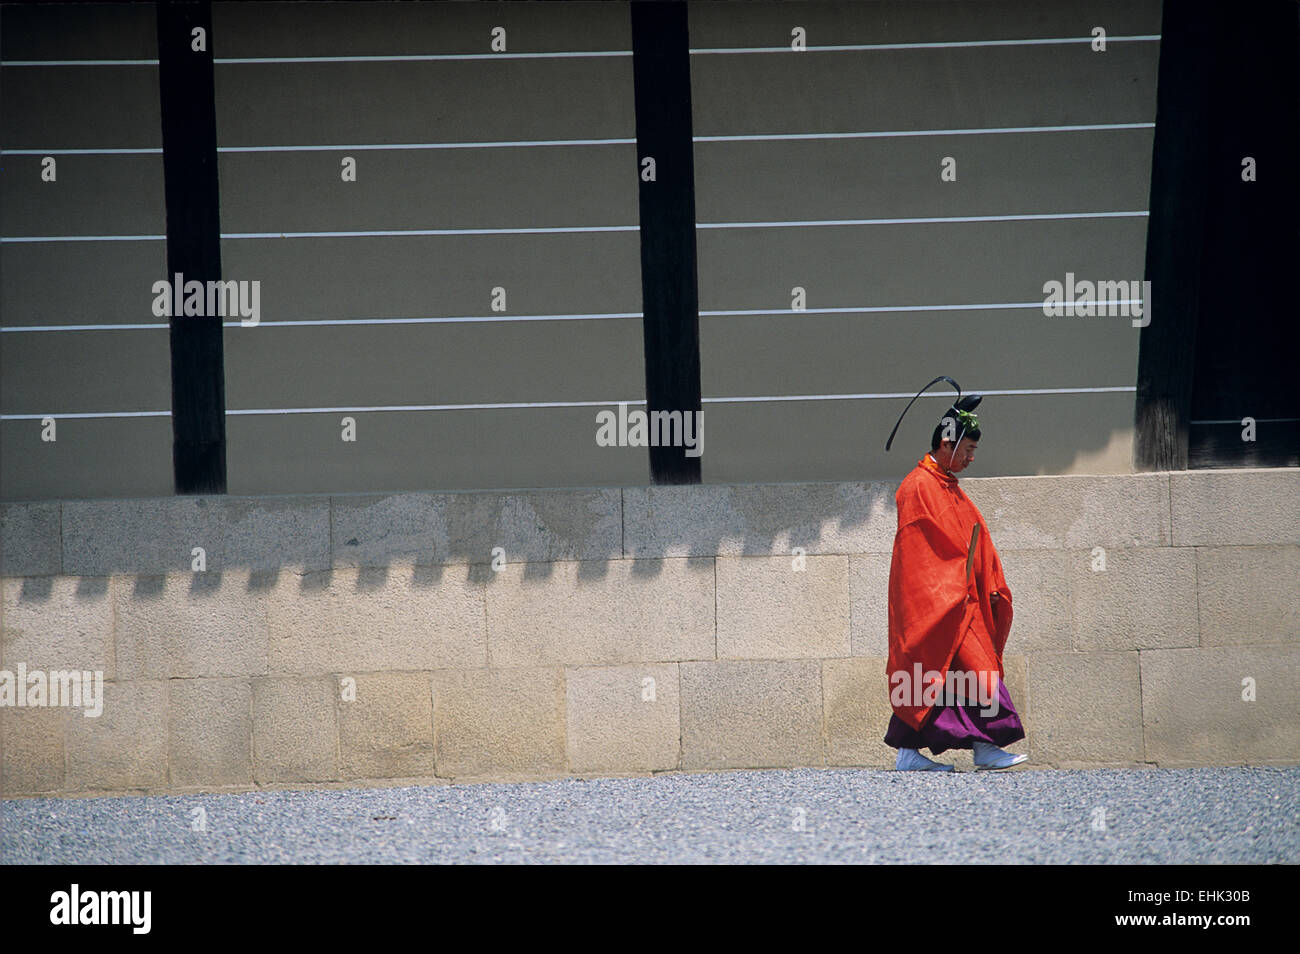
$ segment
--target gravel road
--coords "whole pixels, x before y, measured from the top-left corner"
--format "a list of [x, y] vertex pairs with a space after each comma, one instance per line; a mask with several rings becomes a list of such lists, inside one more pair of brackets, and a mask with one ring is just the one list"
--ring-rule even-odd
[[213, 795], [8, 800], [0, 803], [0, 861], [7, 863], [682, 863], [1300, 863], [1300, 770], [1299, 766], [1123, 770], [1013, 770], [1001, 773], [901, 773], [875, 770], [811, 769], [666, 774], [657, 777], [433, 786], [358, 790], [270, 791]]

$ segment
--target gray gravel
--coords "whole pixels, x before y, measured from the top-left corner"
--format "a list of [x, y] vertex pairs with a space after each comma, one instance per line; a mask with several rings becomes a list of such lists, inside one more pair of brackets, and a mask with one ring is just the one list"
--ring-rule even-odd
[[[1174, 770], [1053, 770], [939, 774], [837, 769], [769, 770], [631, 778], [355, 790], [273, 791], [215, 795], [10, 800], [0, 803], [0, 861], [7, 863], [664, 863], [1300, 863], [1300, 767], [1218, 767]], [[207, 831], [196, 831], [197, 809], [202, 809]]]

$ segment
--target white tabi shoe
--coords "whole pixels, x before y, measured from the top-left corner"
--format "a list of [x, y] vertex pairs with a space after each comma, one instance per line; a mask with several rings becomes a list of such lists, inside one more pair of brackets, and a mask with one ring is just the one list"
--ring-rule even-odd
[[931, 771], [950, 772], [955, 770], [954, 765], [937, 763], [923, 756], [917, 749], [905, 748], [899, 748], [896, 760], [896, 770], [903, 771]]
[[974, 741], [974, 762], [976, 771], [987, 770], [1001, 770], [1021, 763], [1029, 759], [1027, 754], [1015, 754], [1007, 752], [992, 744], [980, 741]]

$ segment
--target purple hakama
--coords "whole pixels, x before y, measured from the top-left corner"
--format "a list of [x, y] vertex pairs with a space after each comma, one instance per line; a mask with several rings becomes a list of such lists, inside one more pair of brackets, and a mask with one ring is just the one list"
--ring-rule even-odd
[[1025, 738], [1023, 726], [1004, 682], [999, 681], [999, 707], [997, 713], [991, 716], [982, 715], [980, 704], [939, 707], [918, 732], [895, 715], [891, 716], [884, 742], [894, 748], [929, 749], [936, 756], [949, 749], [973, 749], [976, 740], [1002, 747]]

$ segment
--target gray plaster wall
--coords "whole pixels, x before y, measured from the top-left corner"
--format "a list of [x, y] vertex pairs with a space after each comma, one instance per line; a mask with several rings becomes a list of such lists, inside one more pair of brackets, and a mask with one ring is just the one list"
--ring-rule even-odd
[[[224, 277], [261, 283], [261, 325], [225, 328], [229, 492], [237, 495], [638, 485], [649, 479], [645, 448], [596, 446], [596, 407], [645, 399], [630, 16], [627, 4], [214, 3], [213, 20]], [[1138, 333], [1127, 318], [1047, 318], [1036, 308], [1050, 279], [1140, 280], [1147, 222], [1142, 216], [820, 225], [828, 221], [1146, 212], [1158, 61], [1159, 2], [1052, 3], [691, 3], [690, 29], [706, 483], [887, 479], [900, 469], [882, 446], [904, 399], [939, 372], [986, 393], [981, 474], [1129, 473]], [[41, 182], [41, 150], [160, 148], [156, 65], [13, 65], [28, 60], [151, 59], [158, 53], [149, 4], [5, 5], [0, 43], [0, 145], [10, 150], [0, 182], [0, 233], [9, 238], [135, 236], [131, 241], [4, 242], [0, 252], [0, 497], [10, 500], [150, 496], [171, 491], [168, 334], [151, 312], [153, 282], [166, 276], [160, 154], [58, 155], [58, 182]], [[922, 399], [899, 440], [919, 453], [944, 398]], [[464, 59], [281, 63], [282, 57], [466, 55]], [[622, 231], [409, 235], [410, 230], [594, 228]], [[964, 133], [955, 131], [1118, 124], [1138, 128]], [[487, 58], [493, 27], [505, 28], [509, 56]], [[608, 143], [478, 148], [485, 143], [615, 140]], [[475, 320], [329, 325], [309, 322], [427, 318]], [[33, 415], [56, 417], [57, 441], [45, 441]], [[517, 58], [512, 54], [558, 51], [613, 55]], [[1110, 38], [1104, 53], [1087, 43], [1095, 26]], [[342, 182], [341, 161], [356, 159], [357, 181]], [[344, 416], [356, 419], [357, 441], [341, 440]], [[804, 288], [807, 311], [791, 312], [793, 288]], [[794, 29], [804, 30], [809, 50], [789, 50]], [[940, 180], [944, 158], [956, 160], [956, 181]], [[476, 148], [362, 148], [469, 143]], [[505, 312], [492, 311], [493, 289], [505, 289]]]

